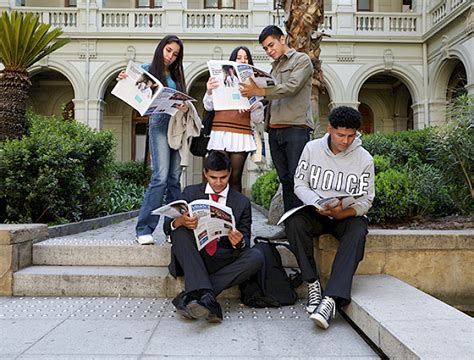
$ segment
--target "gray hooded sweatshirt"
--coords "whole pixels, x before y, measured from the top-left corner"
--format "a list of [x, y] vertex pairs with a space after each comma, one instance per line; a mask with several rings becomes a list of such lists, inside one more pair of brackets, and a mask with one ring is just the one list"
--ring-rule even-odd
[[370, 208], [375, 195], [374, 176], [374, 165], [372, 156], [363, 147], [360, 139], [356, 138], [346, 151], [335, 154], [330, 150], [328, 142], [329, 136], [327, 132], [322, 138], [311, 141], [306, 144], [299, 161], [294, 180], [294, 191], [298, 198], [306, 205], [314, 205], [318, 200], [332, 197], [361, 196], [350, 206], [356, 210], [356, 216], [364, 216]]

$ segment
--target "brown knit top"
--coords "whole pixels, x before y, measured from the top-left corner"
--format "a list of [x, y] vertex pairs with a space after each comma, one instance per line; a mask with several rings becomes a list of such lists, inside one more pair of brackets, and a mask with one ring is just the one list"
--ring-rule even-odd
[[212, 131], [226, 131], [230, 132], [243, 134], [247, 134], [251, 135], [252, 131], [250, 124], [250, 111], [246, 111], [241, 113], [237, 110], [221, 110], [219, 111], [215, 111], [212, 127]]

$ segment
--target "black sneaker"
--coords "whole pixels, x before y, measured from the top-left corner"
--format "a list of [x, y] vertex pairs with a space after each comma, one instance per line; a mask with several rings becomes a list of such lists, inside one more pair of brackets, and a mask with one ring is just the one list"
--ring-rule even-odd
[[311, 314], [316, 310], [321, 302], [322, 298], [321, 287], [320, 283], [317, 279], [312, 283], [307, 283], [308, 291], [308, 301], [306, 307], [306, 311]]
[[183, 291], [177, 295], [172, 301], [172, 303], [175, 307], [178, 314], [187, 319], [193, 320], [194, 319], [188, 312], [185, 304], [186, 300], [185, 292]]
[[221, 322], [223, 319], [222, 310], [220, 305], [217, 301], [214, 296], [211, 292], [207, 292], [198, 300], [191, 300], [186, 306], [187, 311], [193, 318], [198, 319], [205, 319], [210, 322]]
[[335, 301], [331, 297], [325, 296], [316, 310], [310, 317], [310, 318], [314, 320], [317, 326], [323, 329], [328, 329], [330, 320], [335, 317], [336, 307]]

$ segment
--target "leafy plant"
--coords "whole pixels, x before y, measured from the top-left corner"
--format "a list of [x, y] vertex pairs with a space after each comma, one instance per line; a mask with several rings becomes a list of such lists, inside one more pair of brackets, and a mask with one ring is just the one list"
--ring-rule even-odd
[[113, 182], [112, 167], [115, 140], [109, 131], [98, 132], [76, 121], [64, 121], [60, 119], [29, 114], [31, 124], [30, 134], [20, 139], [8, 140], [0, 144], [0, 203], [4, 204], [0, 211], [0, 222], [54, 222], [75, 221], [96, 216], [107, 211], [107, 200]]
[[134, 183], [129, 182], [122, 180], [115, 181], [108, 200], [108, 212], [112, 214], [120, 212], [130, 211], [134, 210], [139, 209], [143, 200], [145, 189], [141, 186]]
[[145, 169], [142, 161], [128, 161], [126, 162], [116, 162], [114, 165], [114, 174], [117, 179], [127, 181], [145, 187], [148, 183], [151, 176], [151, 169], [148, 165]]
[[257, 204], [261, 205], [267, 209], [270, 207], [271, 200], [275, 194], [278, 188], [279, 182], [277, 174], [275, 169], [273, 169], [265, 173], [257, 178], [256, 182], [253, 184], [251, 192], [252, 197]]
[[447, 108], [447, 117], [449, 121], [446, 125], [437, 128], [429, 147], [433, 158], [439, 169], [443, 169], [443, 174], [447, 182], [458, 185], [463, 190], [454, 194], [456, 200], [466, 212], [471, 212], [474, 207], [473, 203], [474, 195], [474, 177], [473, 173], [474, 167], [474, 97], [465, 94], [458, 97], [454, 102], [449, 104]]

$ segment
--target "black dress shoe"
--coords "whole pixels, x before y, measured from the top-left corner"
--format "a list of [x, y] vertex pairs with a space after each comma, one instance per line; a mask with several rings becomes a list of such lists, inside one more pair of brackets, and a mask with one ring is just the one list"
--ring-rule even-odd
[[205, 319], [210, 322], [214, 323], [217, 322], [221, 322], [223, 318], [222, 314], [222, 310], [220, 305], [217, 301], [212, 293], [207, 292], [198, 300], [192, 300], [186, 305], [186, 309], [189, 314], [194, 318], [199, 319]]
[[180, 293], [172, 300], [172, 304], [175, 306], [177, 313], [184, 317], [184, 318], [192, 320], [194, 319], [188, 312], [185, 304], [186, 300], [186, 296], [184, 291]]

